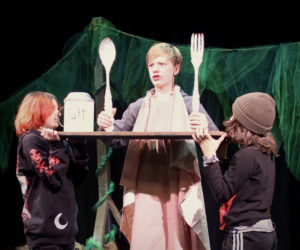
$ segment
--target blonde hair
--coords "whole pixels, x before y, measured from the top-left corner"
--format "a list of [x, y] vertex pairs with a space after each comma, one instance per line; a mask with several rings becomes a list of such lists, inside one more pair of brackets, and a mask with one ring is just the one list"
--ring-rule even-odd
[[178, 48], [168, 43], [157, 43], [151, 47], [147, 53], [146, 58], [146, 65], [153, 59], [163, 54], [167, 56], [170, 59], [174, 66], [183, 64], [182, 63], [182, 56]]

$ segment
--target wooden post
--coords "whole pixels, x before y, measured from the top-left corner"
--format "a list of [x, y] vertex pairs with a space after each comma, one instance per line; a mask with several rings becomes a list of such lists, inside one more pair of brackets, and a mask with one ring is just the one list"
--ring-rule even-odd
[[[103, 240], [105, 233], [106, 226], [108, 213], [108, 204], [106, 199], [97, 209], [96, 219], [94, 227], [94, 231], [93, 238], [101, 244], [103, 244]], [[98, 181], [98, 195], [99, 199], [105, 194], [109, 186], [110, 176], [108, 162], [99, 172], [97, 177]], [[96, 93], [95, 100], [96, 105], [95, 109], [96, 119], [99, 112], [103, 110], [104, 98], [104, 87]], [[98, 88], [103, 81], [103, 69], [99, 60], [96, 61], [94, 76], [95, 76], [95, 86]], [[97, 166], [100, 166], [102, 156], [106, 154], [106, 148], [104, 144], [99, 140], [96, 141], [97, 153]]]

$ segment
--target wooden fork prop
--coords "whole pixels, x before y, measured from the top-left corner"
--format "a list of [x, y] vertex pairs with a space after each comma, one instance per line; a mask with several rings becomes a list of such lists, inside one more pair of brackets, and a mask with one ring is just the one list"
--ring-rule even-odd
[[194, 68], [194, 86], [192, 100], [192, 111], [195, 112], [199, 112], [200, 104], [199, 86], [198, 81], [199, 68], [203, 60], [204, 48], [204, 37], [203, 33], [194, 34], [194, 32], [191, 37], [191, 48], [190, 46], [191, 54], [191, 62]]

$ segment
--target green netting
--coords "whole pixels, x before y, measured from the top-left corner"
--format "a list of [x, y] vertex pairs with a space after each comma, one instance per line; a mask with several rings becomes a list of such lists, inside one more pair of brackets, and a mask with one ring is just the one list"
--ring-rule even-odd
[[[274, 96], [277, 107], [277, 116], [273, 131], [279, 143], [283, 143], [287, 164], [296, 178], [300, 181], [300, 167], [298, 153], [300, 146], [300, 99], [300, 42], [277, 45], [234, 49], [206, 48], [204, 60], [199, 73], [200, 92], [214, 93], [215, 97], [203, 97], [202, 101], [209, 107], [208, 111], [214, 120], [218, 119], [218, 110], [222, 110], [224, 118], [228, 118], [231, 114], [231, 104], [237, 96], [252, 91], [259, 91], [266, 92]], [[24, 95], [30, 91], [37, 90], [47, 91], [55, 94], [62, 103], [67, 94], [72, 91], [88, 91], [93, 94], [97, 92], [94, 81], [96, 64], [99, 64], [98, 47], [103, 38], [109, 37], [114, 41], [117, 51], [117, 56], [110, 74], [113, 98], [125, 107], [129, 103], [144, 95], [151, 85], [145, 65], [145, 55], [152, 44], [156, 41], [128, 34], [116, 29], [109, 21], [101, 18], [92, 18], [91, 23], [80, 33], [75, 36], [66, 44], [64, 56], [48, 71], [39, 78], [33, 81], [0, 105], [1, 118], [0, 139], [0, 161], [2, 170], [7, 168], [14, 132], [13, 122], [18, 106]], [[183, 55], [183, 63], [181, 71], [176, 81], [188, 94], [192, 94], [194, 73], [190, 60], [190, 51], [189, 44], [177, 44]]]

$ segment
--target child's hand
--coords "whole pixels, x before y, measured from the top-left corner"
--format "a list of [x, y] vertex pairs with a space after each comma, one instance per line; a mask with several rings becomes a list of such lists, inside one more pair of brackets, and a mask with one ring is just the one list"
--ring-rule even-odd
[[204, 127], [204, 128], [201, 126], [199, 126], [196, 130], [195, 134], [193, 135], [193, 139], [198, 143], [203, 153], [203, 155], [207, 157], [212, 155], [215, 154], [219, 146], [226, 136], [226, 134], [225, 133], [218, 138], [219, 139], [215, 139], [208, 133], [208, 129]]
[[202, 113], [198, 112], [194, 112], [190, 114], [189, 118], [191, 129], [194, 131], [196, 131], [197, 128], [202, 127], [202, 129], [204, 128], [208, 128], [208, 122], [206, 116]]
[[60, 138], [56, 130], [55, 130], [48, 128], [41, 127], [40, 130], [41, 132], [41, 136], [45, 139], [51, 141], [59, 141], [60, 139]]
[[113, 108], [113, 113], [112, 115], [107, 113], [108, 112], [102, 111], [98, 114], [97, 121], [97, 125], [102, 129], [106, 129], [112, 126], [114, 122], [114, 120], [113, 116], [114, 116], [116, 112], [116, 108]]

